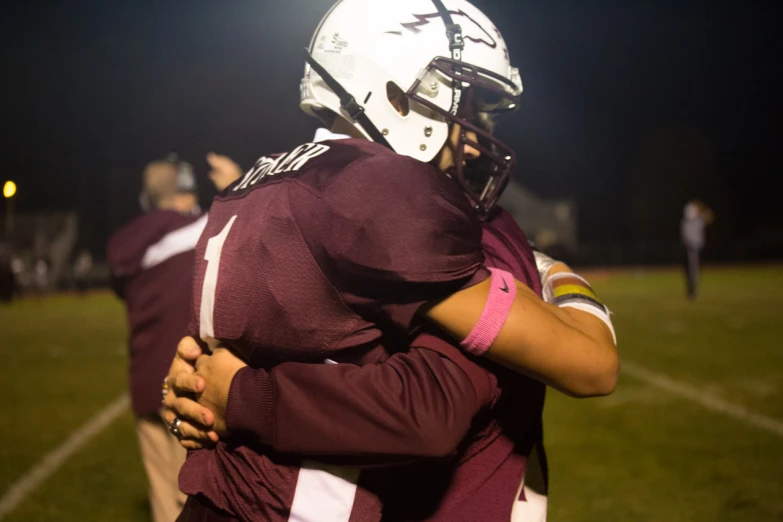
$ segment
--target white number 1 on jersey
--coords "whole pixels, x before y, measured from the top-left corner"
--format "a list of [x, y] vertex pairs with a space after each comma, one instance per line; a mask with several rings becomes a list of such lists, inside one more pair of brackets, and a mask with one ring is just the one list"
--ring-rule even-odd
[[216, 286], [219, 270], [220, 260], [224, 244], [233, 225], [237, 217], [235, 214], [228, 222], [221, 232], [208, 240], [204, 258], [207, 262], [207, 266], [203, 281], [200, 312], [200, 336], [203, 340], [214, 339], [214, 311], [216, 290]]

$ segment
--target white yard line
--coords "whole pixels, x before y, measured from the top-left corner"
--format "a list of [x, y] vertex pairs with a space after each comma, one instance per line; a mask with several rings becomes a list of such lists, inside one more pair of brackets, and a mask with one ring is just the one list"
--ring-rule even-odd
[[715, 395], [665, 375], [653, 372], [640, 365], [622, 359], [621, 364], [622, 371], [636, 379], [696, 403], [712, 411], [726, 415], [746, 424], [765, 430], [783, 438], [783, 422], [752, 411], [740, 405], [725, 400]]
[[83, 447], [93, 438], [99, 434], [128, 409], [130, 402], [128, 395], [123, 394], [92, 418], [84, 425], [74, 432], [58, 447], [43, 457], [40, 462], [10, 486], [0, 499], [0, 521], [12, 511], [31, 493], [35, 490], [61, 467], [69, 458]]

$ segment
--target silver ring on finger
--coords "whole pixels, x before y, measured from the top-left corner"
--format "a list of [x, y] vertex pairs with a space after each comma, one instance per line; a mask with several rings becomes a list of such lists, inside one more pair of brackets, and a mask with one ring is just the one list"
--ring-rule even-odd
[[170, 433], [178, 439], [182, 439], [182, 434], [180, 430], [181, 423], [181, 419], [177, 417], [169, 424], [169, 429]]

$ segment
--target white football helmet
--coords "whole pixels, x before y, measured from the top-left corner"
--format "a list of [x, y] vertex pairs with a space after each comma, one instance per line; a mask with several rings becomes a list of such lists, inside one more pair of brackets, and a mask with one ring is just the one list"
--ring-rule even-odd
[[[462, 146], [455, 159], [456, 167], [450, 174], [458, 180], [480, 214], [485, 214], [494, 204], [502, 191], [516, 160], [513, 151], [476, 124], [476, 115], [465, 113], [467, 108], [484, 113], [514, 110], [523, 91], [518, 69], [511, 66], [505, 42], [493, 23], [478, 9], [465, 0], [339, 0], [323, 18], [311, 40], [301, 90], [301, 108], [315, 118], [329, 111], [347, 120], [368, 139], [384, 144], [398, 153], [426, 162], [432, 161], [447, 141], [451, 123], [462, 124], [462, 141], [480, 150], [483, 158], [491, 160], [488, 181], [481, 187], [467, 182], [462, 163]], [[408, 102], [401, 115], [386, 93], [394, 89], [407, 94]], [[474, 131], [480, 138], [478, 144], [466, 138], [466, 131]]]

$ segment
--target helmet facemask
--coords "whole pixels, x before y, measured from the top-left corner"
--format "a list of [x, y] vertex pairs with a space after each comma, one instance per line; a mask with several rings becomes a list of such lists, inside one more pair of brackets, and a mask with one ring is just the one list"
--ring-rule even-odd
[[[468, 63], [443, 57], [435, 57], [407, 92], [408, 97], [442, 116], [453, 125], [460, 125], [460, 134], [454, 153], [454, 164], [448, 174], [459, 183], [480, 218], [486, 217], [496, 203], [507, 183], [516, 162], [516, 156], [512, 149], [494, 136], [486, 126], [479, 124], [479, 114], [488, 115], [514, 110], [518, 106], [520, 98], [519, 88], [511, 81], [496, 73]], [[444, 80], [451, 80], [455, 101], [450, 110], [445, 110], [423, 96], [421, 86]], [[464, 161], [464, 147], [469, 145], [481, 153], [479, 159], [468, 162]], [[474, 133], [478, 140], [469, 139], [468, 133]]]

